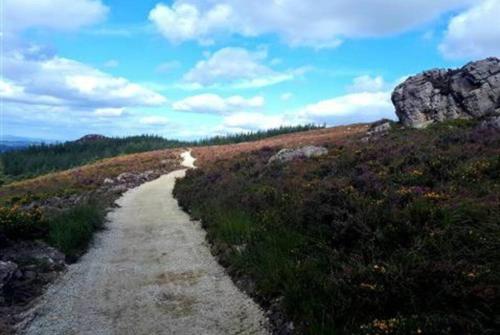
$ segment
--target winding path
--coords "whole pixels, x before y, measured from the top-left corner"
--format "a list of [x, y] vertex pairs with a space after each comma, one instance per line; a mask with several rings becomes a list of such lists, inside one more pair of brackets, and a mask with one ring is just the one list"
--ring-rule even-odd
[[[205, 233], [197, 222], [190, 221], [188, 215], [181, 210], [172, 195], [175, 179], [185, 176], [185, 169], [175, 171], [127, 192], [118, 201], [120, 207], [109, 214], [108, 229], [96, 236], [94, 245], [80, 261], [72, 266], [47, 292], [38, 307], [33, 311], [34, 319], [23, 331], [27, 334], [95, 334], [194, 334], [198, 335], [221, 334], [268, 334], [264, 327], [266, 320], [260, 308], [249, 298], [237, 289], [222, 268], [212, 256], [205, 241]], [[184, 168], [194, 168], [194, 159], [188, 151], [182, 154]]]

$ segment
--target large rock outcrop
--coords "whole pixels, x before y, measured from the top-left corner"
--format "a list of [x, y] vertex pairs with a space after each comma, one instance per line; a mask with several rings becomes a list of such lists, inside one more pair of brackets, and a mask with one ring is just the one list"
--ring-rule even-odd
[[432, 123], [452, 119], [465, 119], [478, 118], [488, 115], [500, 114], [500, 58], [488, 58], [487, 59], [467, 64], [462, 69], [450, 70], [439, 69], [427, 71], [409, 78], [403, 83], [396, 87], [392, 95], [392, 100], [396, 109], [396, 113], [403, 125], [418, 128], [424, 127]]

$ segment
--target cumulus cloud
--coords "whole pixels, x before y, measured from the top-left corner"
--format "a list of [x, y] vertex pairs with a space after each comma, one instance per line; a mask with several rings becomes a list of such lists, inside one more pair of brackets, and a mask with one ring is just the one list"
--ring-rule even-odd
[[211, 44], [210, 35], [214, 32], [225, 28], [232, 13], [231, 7], [224, 4], [218, 4], [202, 13], [199, 8], [192, 4], [175, 1], [171, 7], [160, 3], [156, 5], [149, 14], [149, 18], [155, 25], [163, 36], [173, 43], [178, 43], [187, 40], [197, 40], [203, 44]]
[[400, 83], [401, 79], [396, 80], [395, 82], [387, 83], [382, 76], [377, 76], [373, 77], [365, 75], [354, 78], [352, 84], [347, 87], [347, 94], [313, 103], [302, 108], [297, 113], [297, 117], [302, 120], [315, 123], [325, 123], [329, 125], [349, 124], [355, 122], [371, 122], [382, 118], [395, 119], [394, 107], [391, 101], [391, 95], [393, 88]]
[[280, 114], [269, 114], [262, 111], [252, 112], [244, 111], [225, 115], [221, 124], [214, 132], [218, 133], [223, 132], [230, 133], [246, 131], [253, 131], [292, 125], [312, 123], [319, 124], [325, 123], [330, 126], [360, 122], [372, 122], [383, 118], [394, 119], [395, 115], [393, 106], [390, 98], [393, 87], [400, 82], [400, 78], [393, 82], [386, 82], [382, 76], [365, 76], [355, 77], [352, 83], [346, 87], [347, 93], [336, 97], [319, 101], [294, 110], [286, 111]]
[[49, 138], [60, 138], [63, 132], [72, 136], [81, 135], [87, 132], [101, 132], [112, 133], [115, 129], [136, 128], [139, 123], [129, 124], [127, 109], [131, 107], [146, 107], [166, 104], [166, 98], [153, 91], [120, 77], [112, 76], [79, 62], [44, 53], [32, 51], [20, 49], [11, 50], [3, 55], [4, 69], [3, 77], [0, 81], [0, 97], [4, 106], [4, 121], [6, 129]]
[[270, 86], [285, 81], [293, 79], [295, 75], [294, 71], [285, 72], [277, 72], [267, 66], [263, 63], [267, 57], [267, 51], [261, 51], [251, 52], [243, 48], [228, 47], [219, 50], [204, 60], [199, 61], [192, 69], [183, 76], [183, 80], [187, 85], [188, 88], [198, 88], [220, 86], [229, 86], [233, 88], [252, 88]]
[[4, 55], [4, 78], [1, 85], [0, 95], [4, 100], [21, 104], [64, 106], [93, 109], [98, 108], [117, 108], [137, 106], [157, 106], [166, 103], [166, 98], [153, 91], [131, 82], [124, 78], [112, 76], [89, 66], [76, 61], [56, 56], [50, 57], [35, 57], [29, 53], [24, 53], [21, 49]]
[[107, 14], [109, 9], [99, 0], [71, 0], [71, 4], [66, 0], [4, 0], [4, 17], [5, 21], [4, 26], [7, 31], [14, 32], [21, 31], [30, 28], [45, 28], [57, 30], [71, 30], [96, 23], [104, 19]]
[[150, 13], [150, 19], [161, 33], [169, 40], [176, 43], [193, 40], [205, 43], [220, 34], [238, 34], [244, 36], [257, 36], [265, 34], [277, 34], [289, 45], [308, 46], [319, 48], [330, 48], [339, 46], [344, 38], [352, 38], [382, 36], [401, 33], [422, 25], [449, 11], [457, 9], [474, 2], [473, 0], [408, 0], [404, 1], [384, 0], [375, 1], [371, 0], [318, 0], [313, 3], [301, 0], [250, 1], [246, 0], [221, 0], [216, 3], [212, 0], [175, 0], [171, 6], [159, 3]]
[[257, 96], [247, 99], [241, 96], [236, 95], [225, 98], [215, 94], [202, 94], [200, 95], [192, 96], [173, 103], [172, 108], [177, 111], [200, 113], [219, 114], [224, 115], [242, 111], [243, 110], [262, 108], [265, 102], [263, 97]]
[[[60, 30], [70, 30], [93, 24], [105, 18], [108, 8], [102, 4], [101, 0], [72, 0], [70, 7], [66, 0], [42, 0], [38, 1], [20, 0], [5, 0], [5, 24], [7, 45], [2, 56], [3, 66], [2, 79], [0, 83], [0, 95], [6, 103], [21, 105], [30, 105], [31, 110], [38, 106], [57, 106], [73, 109], [93, 111], [94, 115], [99, 116], [121, 115], [124, 107], [143, 106], [157, 106], [166, 103], [166, 98], [151, 90], [131, 82], [124, 78], [113, 76], [77, 61], [58, 56], [48, 47], [27, 43], [20, 38], [22, 31], [31, 28], [38, 28]], [[113, 59], [103, 64], [108, 67], [118, 66], [118, 62]]]
[[438, 48], [444, 56], [450, 58], [481, 58], [491, 56], [500, 56], [500, 23], [499, 25], [500, 4], [500, 0], [483, 0], [476, 5], [451, 19], [443, 41]]
[[[128, 108], [162, 106], [167, 102], [166, 98], [153, 90], [118, 76], [113, 76], [81, 62], [58, 56], [55, 50], [51, 47], [31, 43], [25, 40], [23, 33], [30, 29], [39, 29], [43, 31], [63, 31], [76, 30], [102, 21], [110, 10], [99, 0], [72, 0], [70, 6], [67, 0], [3, 0], [3, 29], [1, 36], [3, 49], [2, 60], [2, 77], [0, 81], [0, 95], [4, 108], [4, 123], [6, 128], [13, 131], [52, 138], [61, 137], [63, 132], [77, 136], [89, 132], [102, 132], [111, 133], [133, 128], [145, 131], [153, 126], [141, 125], [137, 116], [137, 122], [130, 124]], [[118, 62], [111, 60], [101, 65], [105, 67], [116, 67]]]
[[394, 109], [390, 99], [390, 92], [363, 92], [361, 93], [354, 93], [325, 100], [306, 106], [299, 112], [299, 116], [316, 123], [326, 123], [331, 125], [355, 122], [368, 122], [377, 120], [383, 118], [394, 118]]

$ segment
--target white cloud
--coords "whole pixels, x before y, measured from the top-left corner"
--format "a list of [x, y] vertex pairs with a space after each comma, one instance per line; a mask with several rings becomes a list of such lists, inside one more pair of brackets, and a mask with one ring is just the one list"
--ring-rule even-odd
[[205, 60], [200, 61], [188, 72], [184, 75], [183, 80], [187, 85], [188, 88], [201, 88], [206, 87], [229, 86], [233, 88], [252, 88], [270, 86], [285, 81], [293, 79], [295, 75], [293, 71], [284, 73], [275, 71], [263, 64], [263, 62], [267, 57], [267, 52], [263, 51], [251, 52], [242, 48], [228, 47], [219, 50]]
[[150, 19], [164, 36], [172, 42], [180, 42], [194, 40], [204, 43], [221, 34], [238, 34], [244, 36], [257, 36], [272, 33], [277, 34], [289, 45], [310, 46], [317, 48], [329, 48], [336, 47], [342, 43], [341, 39], [393, 35], [416, 28], [436, 18], [443, 13], [462, 8], [463, 6], [474, 2], [474, 0], [408, 0], [404, 1], [384, 0], [317, 0], [313, 3], [301, 0], [276, 0], [272, 1], [258, 0], [253, 1], [243, 0], [221, 0], [216, 3], [212, 0], [175, 0], [171, 6], [159, 4], [150, 12]]
[[373, 77], [367, 76], [355, 77], [351, 85], [347, 87], [347, 94], [323, 100], [307, 105], [296, 110], [287, 111], [280, 114], [271, 114], [260, 112], [240, 112], [226, 115], [221, 124], [214, 132], [219, 133], [230, 133], [260, 130], [284, 126], [311, 123], [332, 125], [349, 124], [357, 122], [371, 122], [384, 118], [395, 119], [395, 114], [391, 99], [392, 87], [399, 83], [399, 79], [395, 82], [387, 83], [382, 76]]
[[168, 118], [160, 116], [148, 116], [140, 119], [139, 122], [144, 125], [153, 126], [163, 126], [168, 124], [169, 122]]
[[293, 99], [293, 93], [289, 92], [287, 92], [282, 94], [281, 93], [280, 99], [283, 101], [289, 101], [292, 97]]
[[402, 78], [388, 84], [381, 75], [373, 77], [365, 75], [354, 78], [352, 84], [347, 87], [347, 94], [324, 100], [305, 106], [296, 112], [297, 118], [306, 122], [332, 125], [347, 124], [355, 122], [370, 122], [385, 118], [394, 119], [395, 115], [394, 108], [391, 99], [391, 94], [394, 87], [401, 82]]
[[321, 101], [307, 106], [302, 109], [298, 112], [299, 117], [315, 123], [326, 123], [330, 125], [345, 124], [355, 122], [369, 122], [384, 118], [394, 118], [394, 109], [390, 99], [390, 92], [364, 92], [360, 93], [353, 93]]
[[[77, 61], [58, 56], [52, 47], [36, 45], [25, 40], [23, 33], [30, 29], [40, 29], [45, 32], [77, 30], [101, 21], [105, 18], [109, 10], [100, 0], [62, 0], [1, 0], [3, 9], [2, 15], [4, 30], [1, 34], [3, 48], [2, 61], [2, 77], [0, 81], [0, 95], [4, 108], [4, 122], [6, 128], [19, 133], [36, 134], [50, 138], [67, 138], [68, 134], [79, 136], [89, 132], [118, 133], [129, 133], [144, 132], [156, 126], [142, 125], [136, 117], [132, 124], [128, 108], [160, 106], [166, 103], [166, 98], [153, 90], [120, 77], [110, 75], [95, 68]], [[105, 67], [113, 67], [119, 64], [115, 61], [111, 60], [101, 65]]]
[[94, 115], [101, 117], [118, 117], [123, 115], [124, 113], [125, 108], [99, 108], [94, 111]]
[[5, 21], [4, 26], [7, 31], [15, 32], [24, 30], [30, 28], [45, 28], [57, 30], [71, 30], [90, 25], [105, 19], [109, 9], [99, 0], [71, 0], [71, 4], [66, 0], [2, 0], [4, 3], [4, 15]]
[[5, 98], [3, 99], [9, 98], [11, 99], [17, 96], [20, 96], [23, 92], [23, 88], [14, 84], [10, 82], [8, 82], [2, 79], [0, 79], [0, 97]]
[[257, 109], [263, 106], [265, 102], [263, 97], [257, 96], [247, 99], [238, 95], [225, 98], [215, 94], [202, 94], [200, 95], [192, 96], [173, 103], [172, 108], [177, 111], [217, 114], [228, 114], [238, 112], [249, 109]]
[[139, 106], [158, 106], [166, 103], [166, 98], [151, 90], [130, 82], [126, 78], [115, 77], [76, 61], [56, 56], [48, 56], [23, 50], [15, 50], [4, 55], [4, 77], [0, 86], [0, 96], [6, 101], [21, 104], [53, 106], [64, 106], [79, 109], [94, 110], [100, 108], [117, 108]]
[[61, 100], [55, 97], [49, 95], [39, 94], [34, 94], [27, 92], [25, 88], [10, 81], [4, 79], [0, 81], [0, 98], [5, 102], [10, 102], [18, 104], [35, 105], [55, 106], [63, 104]]
[[51, 98], [54, 104], [62, 104], [82, 106], [90, 105], [118, 107], [129, 106], [154, 106], [163, 104], [167, 101], [162, 95], [120, 77], [114, 77], [89, 66], [66, 58], [54, 57], [47, 59], [34, 59], [18, 51], [4, 56], [5, 78], [11, 82], [17, 87], [18, 96], [3, 96], [7, 99], [13, 99], [19, 102], [32, 103], [31, 98], [41, 97], [40, 104], [44, 103], [45, 98]]
[[162, 35], [173, 43], [178, 43], [187, 40], [197, 40], [203, 44], [210, 44], [210, 35], [214, 32], [225, 28], [232, 13], [231, 7], [223, 4], [217, 4], [203, 13], [195, 5], [176, 1], [171, 7], [160, 3], [155, 6], [151, 11], [148, 18], [153, 22]]
[[444, 56], [450, 58], [480, 58], [492, 56], [500, 56], [500, 0], [483, 0], [468, 10], [452, 18], [448, 26], [443, 42], [440, 44], [439, 49]]
[[357, 76], [353, 81], [353, 84], [348, 87], [348, 91], [353, 93], [358, 92], [378, 92], [384, 89], [386, 84], [382, 76], [371, 77], [370, 75]]

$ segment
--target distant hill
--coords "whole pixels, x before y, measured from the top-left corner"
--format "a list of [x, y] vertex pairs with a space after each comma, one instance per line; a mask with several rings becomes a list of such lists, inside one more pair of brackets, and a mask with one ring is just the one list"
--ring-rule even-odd
[[4, 152], [9, 151], [25, 148], [32, 145], [39, 145], [43, 143], [55, 143], [55, 141], [51, 140], [32, 138], [22, 137], [9, 135], [5, 135], [0, 141], [0, 152]]
[[17, 180], [32, 177], [51, 172], [69, 169], [78, 166], [94, 162], [100, 159], [121, 155], [183, 146], [183, 142], [175, 140], [170, 140], [156, 136], [138, 136], [123, 138], [98, 138], [93, 135], [76, 141], [54, 144], [37, 144], [22, 148], [22, 150], [14, 150], [3, 152], [0, 156], [0, 160], [3, 167], [3, 174], [10, 180]]
[[96, 134], [89, 134], [75, 141], [53, 144], [48, 144], [40, 142], [30, 142], [22, 146], [12, 147], [19, 150], [6, 150], [0, 156], [0, 162], [3, 167], [3, 174], [10, 180], [18, 180], [33, 177], [51, 172], [64, 170], [94, 162], [101, 159], [113, 157], [121, 155], [188, 146], [215, 145], [253, 141], [278, 135], [305, 131], [322, 127], [311, 125], [302, 125], [304, 126], [284, 127], [268, 130], [223, 136], [219, 136], [198, 141], [183, 141], [167, 139], [159, 136], [147, 135], [118, 138], [110, 138]]
[[107, 137], [102, 135], [96, 134], [88, 134], [90, 135], [86, 135], [75, 141], [75, 142], [80, 143], [91, 142], [108, 139]]

